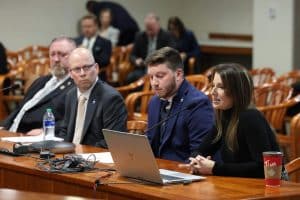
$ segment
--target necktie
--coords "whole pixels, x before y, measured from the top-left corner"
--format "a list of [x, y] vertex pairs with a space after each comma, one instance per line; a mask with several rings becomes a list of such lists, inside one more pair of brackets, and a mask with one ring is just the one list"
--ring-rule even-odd
[[87, 39], [86, 48], [89, 49], [90, 49], [90, 39]]
[[[170, 108], [170, 102], [168, 101], [162, 101], [160, 112], [160, 121], [166, 119], [168, 117]], [[166, 125], [167, 121], [163, 123], [160, 127], [160, 142], [162, 142], [164, 135], [164, 134], [166, 130]]]
[[79, 96], [79, 97], [77, 109], [76, 122], [75, 127], [75, 131], [73, 139], [73, 143], [76, 144], [80, 144], [81, 139], [82, 137], [82, 133], [84, 124], [85, 116], [85, 106], [86, 98], [82, 95]]

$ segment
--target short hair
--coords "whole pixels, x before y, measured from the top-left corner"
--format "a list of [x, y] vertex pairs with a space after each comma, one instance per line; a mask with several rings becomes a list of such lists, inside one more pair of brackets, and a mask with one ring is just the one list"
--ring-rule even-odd
[[148, 56], [147, 57], [145, 61], [146, 66], [156, 65], [161, 64], [167, 64], [167, 67], [173, 71], [175, 71], [178, 69], [183, 69], [184, 67], [183, 62], [178, 51], [170, 47], [164, 47], [162, 48], [157, 50], [152, 53]]
[[96, 16], [91, 14], [90, 14], [83, 16], [80, 21], [81, 22], [84, 20], [88, 20], [86, 19], [91, 20], [97, 25], [98, 25], [98, 20]]
[[76, 48], [76, 44], [74, 40], [74, 39], [71, 38], [66, 36], [60, 36], [58, 37], [57, 37], [53, 39], [52, 40], [49, 46], [49, 47], [55, 42], [62, 41], [66, 41], [70, 43], [70, 44], [74, 46], [74, 48]]

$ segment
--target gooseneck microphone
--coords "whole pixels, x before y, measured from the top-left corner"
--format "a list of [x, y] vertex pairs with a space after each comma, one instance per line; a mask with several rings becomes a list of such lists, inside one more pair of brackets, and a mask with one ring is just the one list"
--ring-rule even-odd
[[20, 84], [13, 84], [13, 85], [0, 89], [1, 92], [12, 89], [19, 89], [21, 87]]
[[153, 129], [158, 127], [159, 126], [173, 117], [177, 116], [180, 113], [184, 111], [192, 108], [196, 106], [197, 104], [197, 102], [194, 102], [188, 105], [176, 112], [163, 119], [149, 128], [148, 128], [143, 132], [145, 133]]

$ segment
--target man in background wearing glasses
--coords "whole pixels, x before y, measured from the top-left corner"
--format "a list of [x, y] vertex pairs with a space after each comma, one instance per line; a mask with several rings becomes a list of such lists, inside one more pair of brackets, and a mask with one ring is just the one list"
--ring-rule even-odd
[[102, 132], [103, 128], [121, 131], [126, 131], [127, 113], [123, 98], [115, 89], [104, 82], [98, 79], [99, 67], [90, 51], [85, 48], [78, 48], [71, 52], [69, 59], [70, 71], [70, 75], [77, 87], [72, 89], [67, 95], [66, 99], [65, 116], [63, 122], [59, 128], [57, 136], [63, 138], [67, 141], [77, 144], [82, 144], [102, 147], [107, 148]]

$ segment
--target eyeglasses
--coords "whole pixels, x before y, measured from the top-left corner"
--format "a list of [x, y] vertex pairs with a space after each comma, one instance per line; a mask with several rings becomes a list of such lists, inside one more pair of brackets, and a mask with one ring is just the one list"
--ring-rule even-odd
[[88, 72], [95, 64], [94, 62], [93, 64], [87, 65], [85, 65], [81, 67], [75, 67], [69, 70], [72, 71], [78, 74], [83, 70], [84, 72]]

